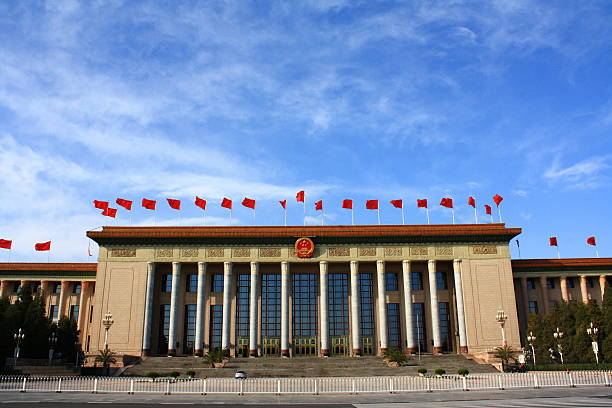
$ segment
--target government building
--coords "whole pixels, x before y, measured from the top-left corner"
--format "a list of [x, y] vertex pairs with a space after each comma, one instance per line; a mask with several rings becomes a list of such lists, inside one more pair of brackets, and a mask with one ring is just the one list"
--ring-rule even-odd
[[[20, 287], [31, 283], [40, 289], [53, 321], [66, 314], [77, 321], [85, 353], [95, 354], [105, 347], [104, 316], [110, 311], [114, 322], [108, 332], [108, 347], [119, 354], [134, 356], [200, 355], [218, 347], [233, 356], [347, 356], [376, 355], [393, 346], [407, 352], [464, 353], [486, 361], [491, 350], [505, 343], [519, 349], [529, 313], [545, 313], [557, 302], [573, 300], [601, 302], [606, 285], [612, 284], [612, 258], [511, 260], [509, 242], [522, 231], [499, 224], [462, 225], [430, 225], [242, 227], [108, 227], [86, 234], [100, 246], [98, 263], [0, 263], [1, 297], [16, 297]], [[503, 311], [503, 328], [496, 317]]]

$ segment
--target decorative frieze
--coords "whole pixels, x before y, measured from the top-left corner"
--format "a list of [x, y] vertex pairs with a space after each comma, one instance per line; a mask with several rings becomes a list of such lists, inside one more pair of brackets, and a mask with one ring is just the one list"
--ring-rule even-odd
[[328, 254], [329, 256], [338, 257], [346, 257], [350, 256], [350, 248], [346, 247], [334, 247], [328, 249]]
[[369, 256], [371, 257], [376, 256], [376, 248], [372, 247], [362, 247], [358, 249], [358, 256]]
[[173, 257], [173, 249], [164, 248], [162, 249], [157, 249], [155, 255], [160, 258], [169, 258]]
[[220, 258], [224, 257], [225, 252], [223, 248], [211, 248], [207, 250], [207, 257], [214, 258]]
[[110, 257], [136, 257], [136, 249], [122, 248], [120, 249], [111, 249], [110, 253]]
[[198, 257], [199, 255], [199, 250], [195, 248], [185, 248], [181, 250], [181, 257], [190, 258]]
[[473, 254], [478, 255], [498, 254], [497, 248], [497, 246], [493, 245], [479, 245], [477, 246], [473, 246], [472, 249]]
[[387, 257], [398, 257], [402, 256], [402, 248], [400, 247], [390, 247], [384, 249], [384, 255]]
[[259, 256], [263, 258], [277, 258], [281, 257], [281, 249], [279, 248], [260, 248], [259, 251]]
[[436, 247], [435, 252], [436, 250], [436, 255], [443, 256], [453, 256], [453, 247], [445, 246], [439, 246], [441, 247]]
[[248, 248], [237, 248], [232, 250], [232, 256], [235, 257], [250, 257], [250, 249]]
[[424, 246], [418, 246], [414, 247], [411, 247], [410, 250], [410, 255], [425, 256], [429, 255], [429, 248]]

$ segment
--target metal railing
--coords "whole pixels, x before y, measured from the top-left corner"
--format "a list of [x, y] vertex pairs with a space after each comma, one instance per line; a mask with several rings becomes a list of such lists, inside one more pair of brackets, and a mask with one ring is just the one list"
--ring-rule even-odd
[[0, 392], [74, 392], [107, 393], [196, 394], [314, 394], [337, 393], [355, 394], [360, 393], [430, 392], [445, 391], [524, 388], [598, 386], [611, 386], [612, 371], [584, 371], [556, 372], [545, 372], [478, 374], [463, 376], [448, 375], [437, 377], [405, 376], [383, 377], [328, 377], [306, 378], [251, 378], [245, 379], [223, 378], [189, 379], [130, 377], [48, 377], [0, 376]]

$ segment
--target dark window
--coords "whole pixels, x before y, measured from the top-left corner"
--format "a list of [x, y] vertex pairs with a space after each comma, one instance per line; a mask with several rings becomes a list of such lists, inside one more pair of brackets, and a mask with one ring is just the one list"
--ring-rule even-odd
[[94, 305], [90, 306], [89, 317], [89, 323], [92, 323], [93, 315], [93, 306]]
[[54, 293], [56, 294], [60, 294], [61, 292], [61, 283], [56, 283], [54, 289]]
[[86, 346], [86, 350], [84, 351], [89, 352], [90, 350], [90, 344], [91, 338], [90, 340], [90, 335], [88, 335], [87, 338]]
[[236, 309], [236, 336], [241, 337], [249, 337], [249, 302], [250, 296], [249, 292], [250, 282], [250, 275], [246, 274], [239, 274], [237, 278]]
[[535, 289], [535, 284], [534, 279], [530, 278], [526, 279], [527, 289], [531, 290]]
[[79, 306], [77, 305], [74, 305], [70, 306], [70, 319], [76, 322], [78, 322], [79, 310]]
[[280, 321], [281, 299], [281, 288], [280, 290], [281, 275], [277, 274], [262, 274], [261, 303], [261, 337], [280, 337]]
[[81, 283], [76, 283], [73, 285], [72, 292], [74, 294], [80, 294], [82, 288]]
[[223, 305], [211, 305], [210, 312], [211, 312], [210, 327], [210, 349], [213, 350], [222, 346], [222, 331], [223, 309]]
[[386, 272], [388, 273], [385, 273], [385, 283], [386, 291], [398, 291], [398, 278], [397, 273], [390, 272]]
[[318, 290], [318, 280], [316, 274], [308, 273], [306, 274], [299, 274], [293, 275], [292, 283], [293, 293], [293, 320], [292, 325], [293, 333], [293, 337], [313, 337], [317, 335], [317, 328], [318, 306], [317, 302]]
[[197, 292], [198, 275], [196, 274], [189, 274], [187, 275], [186, 284], [186, 292]]
[[425, 308], [424, 303], [413, 303], [413, 322], [414, 328], [415, 344], [419, 347], [421, 351], [427, 351], [426, 342], [426, 333]]
[[442, 272], [438, 271], [436, 273], [436, 282], [437, 290], [447, 290], [448, 288], [448, 283], [447, 276], [446, 272]]
[[555, 278], [547, 278], [546, 280], [546, 284], [548, 289], [554, 289], [555, 287]]
[[552, 300], [549, 300], [548, 303], [549, 308], [552, 309], [552, 308], [556, 307], [556, 301]]
[[189, 305], [185, 305], [184, 326], [184, 352], [187, 354], [191, 354], [194, 352], [195, 338], [196, 316], [196, 305], [192, 304], [187, 304]]
[[329, 336], [345, 336], [349, 334], [348, 309], [348, 275], [340, 273], [333, 273], [328, 275], [328, 303], [329, 325]]
[[568, 277], [566, 281], [566, 284], [567, 288], [574, 288], [575, 286], [575, 282], [573, 277]]
[[371, 273], [360, 273], [359, 276], [360, 300], [360, 308], [361, 336], [373, 336], [375, 331], [374, 314], [374, 307], [372, 295], [373, 286]]
[[411, 281], [411, 290], [414, 291], [421, 291], [423, 290], [423, 286], [422, 273], [420, 272], [412, 272], [410, 273]]
[[529, 307], [529, 313], [538, 313], [538, 306], [537, 301], [529, 301], [528, 305]]
[[170, 305], [160, 305], [159, 331], [158, 353], [163, 354], [168, 352], [168, 338], [169, 334], [170, 314]]
[[438, 305], [439, 309], [440, 331], [442, 346], [443, 351], [451, 351], [452, 345], [450, 321], [450, 311], [448, 302], [439, 302]]
[[215, 274], [213, 275], [212, 276], [212, 283], [211, 292], [218, 293], [222, 293], [224, 289], [224, 275], [222, 274]]
[[164, 274], [162, 274], [161, 279], [162, 277], [161, 286], [161, 291], [165, 293], [170, 293], [172, 289], [172, 274], [168, 273]]
[[53, 322], [58, 320], [58, 315], [59, 309], [57, 305], [51, 305], [49, 311], [49, 316]]
[[20, 282], [15, 282], [13, 288], [13, 292], [16, 293], [20, 293], [21, 291], [21, 286]]
[[594, 278], [592, 277], [587, 277], [586, 280], [586, 286], [589, 288], [594, 288]]
[[388, 346], [397, 348], [401, 350], [401, 331], [400, 312], [399, 303], [388, 303], [387, 306], [387, 322], [388, 342]]

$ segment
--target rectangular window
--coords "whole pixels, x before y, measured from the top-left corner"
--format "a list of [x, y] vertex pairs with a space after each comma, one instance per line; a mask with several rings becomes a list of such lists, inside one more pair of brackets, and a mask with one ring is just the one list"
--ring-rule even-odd
[[594, 288], [594, 278], [592, 277], [587, 277], [586, 280], [586, 284], [587, 288]]
[[212, 277], [212, 281], [211, 292], [216, 293], [222, 293], [224, 289], [224, 275], [222, 274], [213, 274]]
[[424, 303], [413, 303], [413, 321], [414, 329], [415, 343], [421, 352], [427, 351], [427, 339], [426, 334], [425, 307]]
[[168, 352], [168, 338], [169, 334], [170, 314], [170, 305], [160, 305], [159, 331], [158, 350], [159, 354], [164, 354]]
[[329, 326], [329, 336], [345, 336], [349, 334], [348, 303], [348, 275], [340, 273], [333, 273], [328, 275], [328, 304]]
[[411, 287], [412, 291], [422, 291], [423, 289], [423, 284], [422, 273], [420, 272], [412, 272], [410, 273], [411, 281]]
[[281, 291], [280, 286], [281, 278], [281, 274], [262, 274], [261, 301], [261, 334], [262, 338], [275, 338], [280, 337], [280, 320], [281, 298]]
[[60, 294], [61, 292], [61, 283], [56, 283], [54, 289], [54, 293], [56, 294]]
[[184, 326], [184, 346], [183, 346], [185, 354], [194, 354], [195, 337], [196, 315], [196, 305], [192, 304], [187, 304], [189, 305], [185, 305]]
[[398, 277], [397, 273], [392, 272], [389, 272], [385, 273], [385, 281], [386, 291], [398, 291]]
[[548, 303], [549, 308], [552, 309], [555, 307], [556, 307], [556, 301], [552, 300], [549, 300]]
[[72, 293], [75, 294], [80, 294], [82, 288], [81, 283], [75, 283], [74, 285], [73, 283]]
[[210, 350], [214, 350], [222, 346], [222, 331], [223, 309], [223, 305], [211, 305], [210, 310], [211, 315], [210, 320]]
[[527, 289], [531, 290], [535, 289], [535, 286], [534, 279], [530, 278], [526, 279]]
[[538, 313], [538, 306], [537, 301], [529, 301], [529, 305], [528, 303], [529, 309], [529, 313]]
[[440, 335], [441, 335], [442, 347], [443, 351], [451, 351], [452, 347], [450, 313], [450, 308], [448, 302], [438, 302], [439, 313]]
[[89, 317], [89, 323], [92, 323], [93, 315], [93, 306], [94, 305], [90, 306]]
[[437, 271], [436, 274], [436, 282], [437, 290], [447, 290], [448, 288], [448, 283], [447, 276], [446, 272]]
[[13, 292], [16, 293], [20, 293], [21, 286], [20, 282], [15, 282], [13, 288]]
[[170, 293], [172, 289], [172, 274], [168, 273], [166, 273], [161, 275], [162, 280], [161, 281], [161, 292], [166, 293]]
[[84, 351], [89, 352], [90, 350], [90, 341], [91, 343], [90, 335], [88, 335], [87, 338], [86, 346], [86, 350]]
[[187, 275], [186, 284], [186, 292], [197, 292], [198, 275], [196, 274], [189, 274]]
[[550, 289], [554, 289], [555, 287], [555, 278], [547, 278], [546, 280], [547, 288]]
[[293, 319], [292, 324], [293, 337], [315, 337], [317, 334], [318, 324], [317, 320], [318, 314], [318, 274], [306, 273], [304, 274], [295, 274], [292, 278], [292, 293], [293, 297], [292, 314]]
[[70, 306], [70, 319], [76, 322], [78, 322], [79, 310], [79, 306], [77, 305], [74, 305]]
[[250, 287], [250, 274], [241, 274], [237, 276], [236, 299], [236, 337], [249, 337], [249, 305], [250, 295], [249, 291]]
[[399, 303], [388, 303], [387, 306], [387, 321], [388, 343], [389, 347], [393, 347], [397, 348], [401, 350], [401, 331], [400, 312]]
[[49, 311], [49, 316], [53, 322], [57, 322], [58, 320], [58, 315], [59, 309], [57, 305], [51, 305]]
[[374, 311], [374, 307], [372, 295], [373, 288], [372, 277], [372, 273], [359, 273], [360, 304], [360, 308], [361, 336], [373, 336], [375, 331]]
[[575, 286], [575, 282], [573, 277], [568, 277], [566, 281], [566, 284], [567, 288], [574, 288]]

